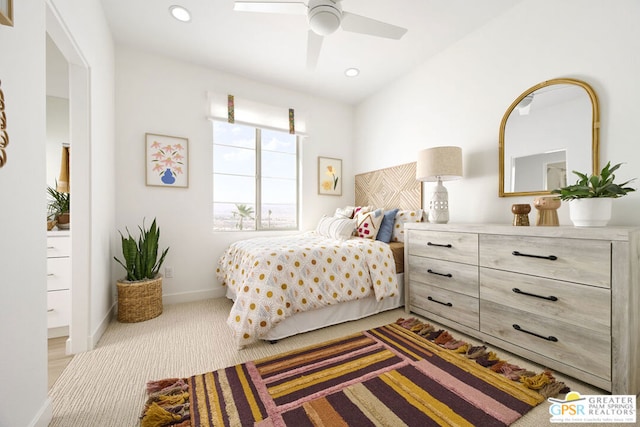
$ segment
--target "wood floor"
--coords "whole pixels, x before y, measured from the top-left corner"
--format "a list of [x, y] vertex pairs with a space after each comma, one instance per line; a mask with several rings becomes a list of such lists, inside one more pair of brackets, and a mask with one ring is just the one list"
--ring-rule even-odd
[[66, 340], [69, 338], [65, 336], [61, 337], [48, 339], [48, 389], [50, 389], [72, 358], [74, 356], [65, 354]]

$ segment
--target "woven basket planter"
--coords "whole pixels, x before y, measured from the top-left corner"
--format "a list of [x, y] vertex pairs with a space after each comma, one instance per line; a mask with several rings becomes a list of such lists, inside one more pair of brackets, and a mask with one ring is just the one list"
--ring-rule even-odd
[[160, 315], [163, 311], [162, 298], [162, 277], [158, 275], [155, 279], [139, 281], [117, 281], [118, 297], [118, 312], [117, 317], [119, 322], [128, 323], [140, 322], [154, 318]]

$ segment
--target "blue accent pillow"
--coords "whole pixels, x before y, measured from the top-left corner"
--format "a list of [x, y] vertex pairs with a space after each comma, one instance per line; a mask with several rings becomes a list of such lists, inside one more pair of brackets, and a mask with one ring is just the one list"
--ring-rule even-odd
[[395, 220], [396, 215], [399, 209], [392, 209], [384, 213], [383, 219], [378, 232], [376, 239], [385, 243], [389, 243], [391, 239]]

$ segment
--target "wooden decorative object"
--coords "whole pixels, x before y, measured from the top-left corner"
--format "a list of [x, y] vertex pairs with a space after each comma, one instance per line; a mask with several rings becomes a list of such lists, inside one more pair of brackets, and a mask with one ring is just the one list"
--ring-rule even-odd
[[[5, 149], [9, 143], [9, 136], [6, 130], [6, 119], [5, 106], [4, 93], [0, 87], [0, 168], [4, 166], [6, 162], [7, 158]], [[0, 85], [1, 87], [1, 80]]]
[[416, 210], [422, 208], [422, 183], [416, 179], [416, 162], [401, 165], [356, 175], [355, 180], [355, 204], [358, 206], [373, 206], [388, 209], [397, 208], [405, 210]]
[[531, 206], [528, 204], [513, 204], [511, 210], [514, 215], [513, 226], [530, 226], [529, 218], [528, 214], [529, 214], [531, 210]]
[[555, 196], [545, 196], [534, 199], [534, 205], [538, 212], [536, 223], [537, 226], [558, 226], [559, 222], [557, 210], [561, 205], [561, 201], [559, 197]]

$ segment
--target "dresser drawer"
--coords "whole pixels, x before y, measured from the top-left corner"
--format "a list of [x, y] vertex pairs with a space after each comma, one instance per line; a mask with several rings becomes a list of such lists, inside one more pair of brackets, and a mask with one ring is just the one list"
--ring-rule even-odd
[[611, 339], [609, 333], [602, 333], [561, 322], [554, 318], [544, 317], [486, 300], [480, 300], [480, 331], [485, 333], [550, 358], [560, 361], [565, 364], [607, 380], [611, 380]]
[[611, 241], [582, 240], [559, 238], [508, 236], [498, 235], [480, 235], [480, 266], [528, 274], [560, 280], [593, 285], [610, 289], [611, 263]]
[[54, 290], [69, 289], [71, 282], [71, 258], [47, 258], [47, 290]]
[[611, 293], [607, 289], [542, 278], [538, 277], [484, 268], [480, 268], [480, 299], [492, 302], [530, 313], [550, 318], [576, 326], [607, 334], [611, 331]]
[[478, 298], [478, 267], [473, 265], [463, 264], [411, 255], [409, 261], [411, 267], [409, 280], [435, 286], [467, 295]]
[[475, 329], [479, 328], [479, 306], [478, 299], [465, 295], [421, 283], [410, 281], [410, 291], [409, 302], [410, 306], [438, 315]]
[[414, 255], [475, 265], [477, 265], [478, 260], [478, 235], [473, 233], [464, 233], [415, 230], [408, 230], [409, 241], [408, 252], [410, 255]]
[[70, 236], [62, 236], [58, 237], [47, 237], [47, 258], [56, 257], [70, 257], [71, 253], [71, 241]]
[[51, 291], [47, 292], [47, 308], [48, 328], [55, 328], [69, 325], [70, 313], [70, 290], [61, 290], [59, 291]]

